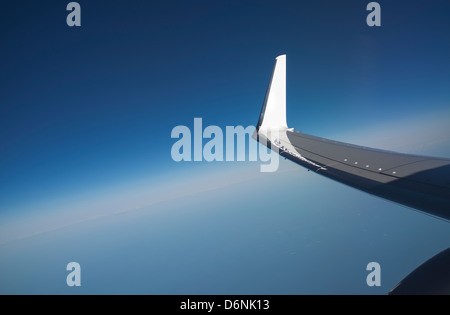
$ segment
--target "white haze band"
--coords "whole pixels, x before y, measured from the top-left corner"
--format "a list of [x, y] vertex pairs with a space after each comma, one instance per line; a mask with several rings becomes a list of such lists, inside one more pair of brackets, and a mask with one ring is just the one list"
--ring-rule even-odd
[[[253, 125], [245, 128], [242, 126], [226, 126], [225, 133], [220, 127], [213, 125], [208, 126], [203, 129], [203, 125], [202, 118], [194, 118], [194, 129], [192, 133], [189, 127], [181, 125], [173, 128], [171, 134], [171, 139], [180, 139], [173, 144], [171, 151], [172, 159], [177, 162], [184, 161], [205, 161], [210, 162], [217, 161], [219, 162], [250, 161], [254, 162], [261, 161], [260, 172], [275, 172], [279, 166], [279, 162], [278, 147], [273, 147], [272, 151], [263, 145], [259, 145], [252, 137], [256, 129]], [[206, 143], [202, 143], [204, 139], [209, 139]]]

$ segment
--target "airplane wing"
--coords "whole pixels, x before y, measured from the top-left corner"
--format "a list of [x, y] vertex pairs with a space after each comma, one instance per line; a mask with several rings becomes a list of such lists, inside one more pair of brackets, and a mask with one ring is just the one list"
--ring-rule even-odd
[[438, 254], [427, 261], [413, 271], [391, 290], [388, 294], [391, 295], [450, 295], [450, 248], [447, 249]]
[[359, 146], [322, 138], [302, 133], [288, 127], [286, 121], [286, 55], [277, 57], [254, 136], [261, 143], [276, 151], [282, 156], [309, 169], [329, 178], [366, 192], [395, 202], [445, 220], [450, 221], [450, 159], [404, 154]]

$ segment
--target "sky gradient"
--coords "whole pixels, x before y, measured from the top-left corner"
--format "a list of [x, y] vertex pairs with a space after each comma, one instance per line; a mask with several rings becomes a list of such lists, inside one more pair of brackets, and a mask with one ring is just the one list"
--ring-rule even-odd
[[[450, 157], [450, 71], [449, 2], [444, 0], [422, 1], [379, 1], [382, 9], [382, 27], [370, 29], [365, 22], [367, 1], [356, 0], [336, 1], [323, 0], [293, 1], [79, 1], [82, 11], [82, 26], [71, 28], [66, 25], [66, 3], [59, 1], [23, 1], [4, 4], [0, 13], [0, 160], [0, 243], [5, 253], [14, 248], [14, 240], [33, 237], [91, 221], [99, 217], [176, 200], [218, 187], [219, 195], [208, 201], [213, 205], [233, 195], [228, 188], [239, 184], [242, 176], [258, 180], [258, 163], [177, 163], [171, 160], [171, 130], [178, 125], [193, 127], [194, 117], [202, 117], [205, 125], [256, 125], [275, 57], [287, 53], [287, 124], [300, 131], [337, 140], [411, 153]], [[310, 187], [334, 194], [335, 183], [320, 180]], [[414, 263], [430, 254], [425, 245], [417, 250]], [[429, 239], [430, 243], [443, 236], [442, 222], [437, 220], [437, 234]], [[294, 179], [289, 176], [290, 185], [280, 187], [295, 191]], [[236, 210], [246, 208], [237, 202], [228, 206]], [[359, 198], [346, 207], [362, 207]], [[418, 230], [434, 229], [428, 222]], [[2, 293], [9, 292], [9, 286], [0, 288]], [[411, 219], [414, 227], [420, 220]]]

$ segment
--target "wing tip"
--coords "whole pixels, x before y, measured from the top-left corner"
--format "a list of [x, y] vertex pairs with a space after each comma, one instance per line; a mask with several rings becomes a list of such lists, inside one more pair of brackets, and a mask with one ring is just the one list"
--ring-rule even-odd
[[277, 56], [270, 81], [268, 86], [257, 127], [257, 131], [261, 128], [274, 129], [287, 129], [286, 114], [286, 53], [281, 55]]

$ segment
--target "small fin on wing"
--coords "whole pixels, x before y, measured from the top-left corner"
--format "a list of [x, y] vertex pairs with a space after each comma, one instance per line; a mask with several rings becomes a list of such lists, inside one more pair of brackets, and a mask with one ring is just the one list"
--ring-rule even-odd
[[272, 74], [266, 94], [260, 116], [257, 127], [257, 130], [264, 129], [287, 129], [286, 114], [286, 55], [279, 55], [276, 59]]

